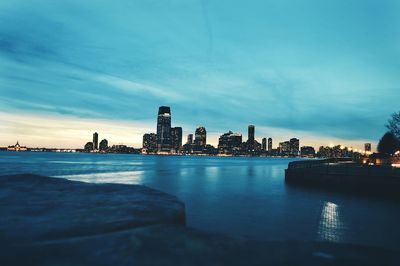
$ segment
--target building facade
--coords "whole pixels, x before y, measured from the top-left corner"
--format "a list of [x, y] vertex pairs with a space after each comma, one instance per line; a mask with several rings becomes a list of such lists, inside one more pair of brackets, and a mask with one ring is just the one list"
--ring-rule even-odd
[[179, 152], [182, 148], [182, 127], [174, 127], [172, 128], [171, 129], [171, 134], [172, 148], [173, 148], [175, 152]]
[[143, 148], [142, 152], [147, 153], [153, 153], [157, 152], [157, 135], [154, 133], [147, 133], [143, 135], [143, 142], [142, 146]]
[[99, 146], [99, 150], [102, 151], [106, 151], [108, 148], [108, 143], [107, 139], [103, 139], [100, 143]]
[[171, 112], [170, 107], [164, 106], [160, 106], [159, 109], [157, 119], [157, 151], [160, 152], [170, 152], [172, 148], [171, 131]]
[[98, 134], [96, 131], [93, 135], [93, 150], [98, 150]]
[[241, 152], [242, 142], [242, 135], [238, 133], [234, 133], [230, 131], [219, 137], [218, 148], [219, 153], [222, 154], [229, 154], [233, 155], [238, 154]]

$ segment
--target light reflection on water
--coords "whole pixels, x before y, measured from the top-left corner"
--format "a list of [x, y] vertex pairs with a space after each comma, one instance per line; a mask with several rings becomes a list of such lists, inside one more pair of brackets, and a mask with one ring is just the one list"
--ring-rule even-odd
[[398, 203], [389, 202], [373, 199], [285, 185], [284, 180], [284, 170], [292, 159], [205, 157], [126, 155], [114, 154], [73, 154], [51, 153], [24, 153], [0, 152], [0, 174], [32, 173], [60, 177], [87, 182], [142, 184], [175, 195], [185, 203], [188, 226], [233, 236], [259, 240], [293, 240], [342, 242], [394, 248], [398, 249], [398, 239], [400, 239], [400, 209]]
[[343, 223], [340, 211], [340, 206], [334, 203], [330, 202], [325, 202], [323, 206], [319, 223], [318, 230], [318, 240], [324, 241], [337, 242], [341, 242], [345, 227]]
[[136, 184], [141, 184], [143, 176], [144, 171], [129, 171], [125, 172], [101, 173], [85, 174], [71, 175], [67, 175], [53, 176], [58, 177], [79, 181], [91, 183], [113, 183]]

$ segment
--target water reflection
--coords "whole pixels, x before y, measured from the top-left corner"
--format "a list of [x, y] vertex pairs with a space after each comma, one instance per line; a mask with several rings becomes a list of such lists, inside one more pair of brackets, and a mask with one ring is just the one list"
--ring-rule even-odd
[[144, 171], [129, 171], [125, 172], [120, 172], [98, 173], [89, 174], [69, 175], [60, 175], [54, 177], [60, 177], [78, 181], [93, 183], [113, 183], [136, 184], [141, 184], [143, 181], [143, 177]]
[[324, 241], [337, 242], [342, 241], [344, 226], [341, 215], [340, 210], [340, 206], [334, 203], [328, 201], [324, 203], [321, 214], [319, 222], [318, 233], [318, 240]]

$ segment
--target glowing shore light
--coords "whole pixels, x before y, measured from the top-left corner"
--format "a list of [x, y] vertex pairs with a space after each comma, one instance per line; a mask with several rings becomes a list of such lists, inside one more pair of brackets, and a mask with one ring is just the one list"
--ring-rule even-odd
[[331, 148], [335, 147], [333, 146], [335, 145], [331, 143], [329, 146]]
[[346, 147], [342, 145], [341, 144], [340, 149], [342, 149], [342, 150], [346, 148]]

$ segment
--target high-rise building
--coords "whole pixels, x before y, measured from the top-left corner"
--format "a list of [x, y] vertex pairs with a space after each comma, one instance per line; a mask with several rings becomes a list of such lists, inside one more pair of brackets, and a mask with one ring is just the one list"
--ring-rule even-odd
[[280, 143], [279, 142], [279, 147], [280, 155], [284, 156], [288, 156], [290, 153], [290, 143], [289, 141], [285, 141]]
[[267, 138], [263, 138], [262, 141], [262, 149], [264, 152], [267, 151]]
[[174, 127], [172, 128], [171, 129], [171, 135], [172, 147], [177, 153], [182, 147], [182, 127]]
[[230, 131], [220, 136], [219, 139], [218, 147], [219, 153], [226, 154], [236, 154], [240, 153], [242, 144], [242, 135], [237, 133], [232, 133], [234, 132]]
[[106, 151], [108, 148], [108, 143], [107, 139], [103, 139], [100, 143], [99, 146], [99, 150], [102, 151]]
[[206, 144], [206, 131], [205, 127], [201, 127], [203, 126], [199, 127], [195, 130], [195, 138], [194, 142], [195, 146], [200, 146], [204, 147]]
[[93, 135], [93, 150], [98, 150], [98, 134], [96, 131]]
[[315, 156], [315, 149], [313, 147], [309, 146], [303, 146], [302, 148], [301, 146], [301, 150], [300, 153], [302, 157], [311, 157], [311, 158]]
[[159, 107], [159, 108], [157, 120], [157, 148], [158, 152], [170, 152], [172, 147], [171, 134], [171, 114], [170, 107], [164, 106]]
[[268, 151], [271, 152], [272, 152], [273, 141], [272, 138], [268, 138]]
[[367, 152], [371, 152], [371, 143], [365, 143], [364, 146], [364, 150]]
[[289, 155], [292, 156], [298, 156], [299, 154], [299, 150], [300, 146], [299, 139], [295, 138], [291, 138], [293, 139], [290, 139], [289, 143], [290, 147], [290, 151]]
[[87, 142], [84, 147], [84, 150], [87, 152], [89, 152], [93, 150], [94, 148], [93, 142]]
[[187, 143], [185, 144], [191, 144], [189, 145], [193, 144], [193, 134], [188, 134], [187, 139]]
[[143, 135], [143, 144], [142, 146], [144, 151], [143, 152], [149, 153], [153, 153], [157, 151], [157, 135], [154, 133], [148, 133]]
[[254, 142], [255, 138], [255, 126], [253, 125], [249, 125], [248, 128], [248, 143], [253, 142]]

